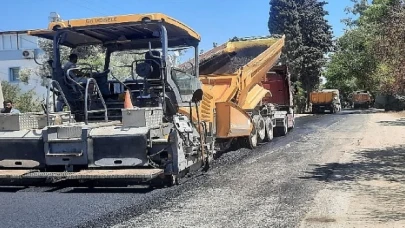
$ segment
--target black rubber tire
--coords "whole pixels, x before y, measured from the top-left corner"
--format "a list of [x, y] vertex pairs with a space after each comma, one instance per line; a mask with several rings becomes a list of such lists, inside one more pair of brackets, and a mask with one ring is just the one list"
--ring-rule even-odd
[[258, 143], [258, 135], [256, 129], [257, 128], [254, 128], [251, 134], [249, 135], [251, 136], [245, 137], [245, 146], [249, 149], [255, 149], [253, 148], [257, 147]]
[[265, 120], [265, 126], [266, 130], [265, 128], [266, 133], [265, 140], [266, 142], [270, 142], [272, 141], [274, 137], [273, 128], [273, 123], [271, 118], [269, 117], [268, 116]]
[[178, 177], [175, 175], [165, 175], [165, 177], [163, 178], [159, 178], [159, 177], [151, 181], [150, 186], [152, 188], [161, 189], [167, 187], [171, 187], [177, 185], [179, 185], [179, 177]]
[[282, 127], [276, 127], [274, 128], [274, 132], [276, 136], [284, 136], [288, 133], [287, 118], [285, 115], [284, 120], [284, 126]]
[[265, 140], [266, 134], [266, 130], [265, 126], [266, 124], [264, 118], [260, 115], [255, 115], [253, 118], [254, 122], [258, 122], [256, 130], [257, 128], [257, 138], [258, 142], [261, 142]]
[[293, 124], [290, 128], [287, 129], [290, 131], [294, 129], [295, 125], [295, 120], [294, 116], [292, 120]]
[[318, 112], [319, 111], [315, 108], [312, 108], [312, 114], [317, 114]]

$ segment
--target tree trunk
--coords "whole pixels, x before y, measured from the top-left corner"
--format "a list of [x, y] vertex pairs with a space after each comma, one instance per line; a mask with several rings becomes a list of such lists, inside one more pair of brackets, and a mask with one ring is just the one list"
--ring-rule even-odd
[[309, 111], [310, 109], [310, 94], [311, 92], [308, 88], [306, 91], [306, 111]]

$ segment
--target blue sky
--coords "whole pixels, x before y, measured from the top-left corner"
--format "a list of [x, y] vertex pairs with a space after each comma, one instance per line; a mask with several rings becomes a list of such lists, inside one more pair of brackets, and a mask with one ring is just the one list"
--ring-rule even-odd
[[[268, 34], [267, 24], [269, 9], [269, 0], [252, 0], [248, 1], [244, 0], [67, 0], [57, 1], [57, 5], [54, 0], [12, 0], [2, 5], [7, 8], [0, 15], [0, 28], [2, 31], [7, 30], [22, 30], [29, 29], [46, 28], [48, 23], [48, 17], [50, 12], [57, 12], [61, 15], [62, 19], [69, 19], [124, 14], [157, 12], [161, 12], [178, 19], [199, 32], [202, 37], [201, 48], [207, 50], [211, 48], [213, 42], [222, 43], [234, 36], [259, 36]], [[339, 36], [342, 34], [344, 26], [339, 21], [347, 16], [344, 11], [345, 6], [351, 5], [351, 0], [327, 0], [329, 3], [326, 9], [330, 14], [327, 18], [333, 27], [334, 35]]]

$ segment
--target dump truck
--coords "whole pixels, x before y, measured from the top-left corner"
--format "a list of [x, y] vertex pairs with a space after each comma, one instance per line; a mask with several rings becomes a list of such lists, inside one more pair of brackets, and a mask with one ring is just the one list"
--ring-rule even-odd
[[[204, 95], [211, 96], [215, 103], [202, 107], [208, 107], [200, 112], [207, 120], [215, 116], [216, 138], [217, 151], [227, 150], [233, 145], [237, 148], [241, 147], [254, 148], [261, 142], [272, 141], [273, 135], [282, 136], [287, 134], [289, 129], [294, 128], [294, 116], [289, 72], [285, 66], [277, 65], [286, 36], [273, 36], [268, 37], [254, 37], [234, 38], [201, 55], [199, 69]], [[187, 62], [180, 67], [188, 66]], [[215, 109], [207, 108], [215, 105]]]
[[341, 112], [341, 105], [339, 93], [339, 90], [335, 89], [323, 89], [323, 90], [311, 92], [310, 95], [310, 102], [312, 106], [312, 113], [325, 113], [323, 112], [328, 111], [331, 113]]
[[371, 107], [372, 103], [372, 97], [369, 91], [363, 90], [359, 91], [357, 91], [353, 92], [351, 98], [353, 106], [354, 109], [363, 108], [367, 109]]
[[[253, 149], [260, 140], [271, 140], [273, 129], [282, 135], [294, 126], [291, 110], [278, 108], [276, 104], [267, 104], [262, 100], [271, 92], [262, 86], [268, 71], [278, 62], [284, 42], [284, 36], [258, 39], [234, 40], [227, 43], [226, 47], [208, 58], [199, 60], [198, 49], [200, 37], [195, 31], [181, 22], [164, 14], [138, 14], [56, 21], [49, 24], [47, 29], [30, 31], [30, 35], [53, 41], [52, 76], [48, 83], [48, 94], [44, 113], [35, 114], [21, 113], [1, 116], [0, 145], [0, 183], [27, 185], [33, 183], [59, 183], [73, 182], [84, 186], [104, 183], [124, 185], [146, 183], [156, 186], [170, 186], [179, 182], [179, 178], [194, 170], [202, 169], [206, 170], [217, 152], [224, 150], [231, 145], [245, 145]], [[103, 72], [98, 72], [90, 65], [78, 65], [71, 69], [62, 69], [61, 46], [73, 48], [91, 45], [101, 45], [105, 47], [105, 62]], [[144, 54], [144, 58], [134, 60], [131, 66], [131, 79], [122, 81], [115, 77], [105, 80], [109, 74], [111, 53], [122, 51], [134, 51]], [[195, 52], [191, 71], [185, 71], [170, 65], [168, 59], [168, 50], [190, 47]], [[66, 111], [50, 109], [50, 91], [59, 96], [66, 106]], [[82, 84], [74, 80], [69, 74], [73, 71], [89, 75], [87, 82]], [[222, 60], [220, 65], [214, 60]], [[223, 63], [230, 59], [231, 64]]]
[[[291, 78], [290, 74], [286, 65], [276, 65], [267, 73], [266, 78], [262, 82], [264, 88], [270, 91], [271, 94], [268, 94], [262, 101], [264, 104], [271, 105], [278, 111], [283, 111], [283, 113], [277, 112], [281, 115], [275, 115], [278, 117], [283, 117], [284, 112], [287, 112], [287, 125], [287, 129], [293, 129], [295, 125], [294, 105], [293, 100], [293, 88], [291, 84]], [[285, 130], [282, 128], [275, 128], [276, 136], [285, 135]], [[276, 122], [279, 122], [276, 125], [284, 127], [283, 118], [276, 118]]]

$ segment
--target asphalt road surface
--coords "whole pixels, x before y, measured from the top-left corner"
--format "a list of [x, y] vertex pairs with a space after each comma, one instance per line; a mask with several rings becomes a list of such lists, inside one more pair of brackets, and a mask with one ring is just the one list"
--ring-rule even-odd
[[[55, 190], [46, 188], [0, 188], [0, 227], [10, 228], [15, 227], [53, 227], [172, 227], [296, 227], [304, 216], [315, 195], [325, 184], [310, 176], [311, 165], [322, 163], [334, 156], [340, 156], [338, 148], [345, 144], [345, 136], [349, 137], [350, 132], [360, 132], [363, 124], [374, 111], [346, 111], [333, 115], [328, 114], [302, 117], [296, 120], [296, 128], [284, 137], [276, 138], [273, 142], [263, 145], [253, 150], [242, 149], [222, 155], [208, 172], [189, 179], [179, 186], [151, 191], [145, 188], [107, 189], [68, 188]], [[333, 137], [337, 134], [342, 136], [337, 140]]]

